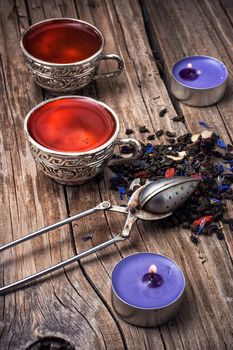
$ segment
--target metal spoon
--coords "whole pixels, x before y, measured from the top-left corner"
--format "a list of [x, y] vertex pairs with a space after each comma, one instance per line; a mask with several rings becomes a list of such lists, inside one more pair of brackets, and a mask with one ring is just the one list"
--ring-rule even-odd
[[0, 295], [4, 294], [25, 285], [25, 284], [59, 269], [115, 243], [124, 240], [129, 237], [131, 228], [138, 218], [145, 220], [156, 220], [164, 218], [172, 214], [175, 209], [186, 201], [196, 188], [201, 179], [185, 177], [172, 177], [174, 178], [162, 179], [157, 181], [153, 181], [137, 189], [132, 195], [127, 207], [123, 207], [112, 205], [106, 201], [99, 204], [93, 208], [83, 212], [31, 233], [17, 240], [8, 243], [0, 247], [0, 252], [47, 232], [81, 218], [100, 210], [108, 210], [127, 214], [127, 218], [122, 232], [113, 238], [99, 245], [59, 263], [13, 283], [0, 288]]

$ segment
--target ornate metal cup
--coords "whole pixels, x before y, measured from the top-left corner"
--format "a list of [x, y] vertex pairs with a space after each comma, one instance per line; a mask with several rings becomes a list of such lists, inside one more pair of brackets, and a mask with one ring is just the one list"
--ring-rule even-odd
[[[51, 177], [56, 181], [62, 184], [73, 185], [81, 184], [88, 181], [99, 173], [103, 171], [104, 167], [108, 164], [112, 165], [121, 162], [128, 162], [138, 157], [141, 151], [141, 143], [134, 139], [121, 139], [117, 138], [119, 131], [119, 121], [117, 115], [110, 107], [103, 103], [88, 97], [78, 96], [65, 96], [44, 101], [33, 108], [27, 115], [24, 122], [24, 130], [29, 143], [32, 154], [40, 169], [46, 174]], [[50, 102], [69, 98], [80, 99], [91, 102], [91, 101], [96, 103], [100, 106], [108, 111], [113, 119], [115, 126], [113, 134], [105, 143], [98, 147], [85, 152], [63, 152], [50, 149], [43, 146], [34, 139], [30, 132], [29, 123], [34, 113]], [[124, 145], [127, 144], [133, 146], [133, 152], [129, 158], [120, 158], [110, 159], [112, 158], [115, 145]]]
[[[122, 71], [124, 67], [124, 62], [122, 58], [115, 54], [103, 54], [104, 38], [101, 32], [97, 28], [90, 24], [81, 20], [66, 18], [56, 18], [42, 21], [33, 25], [26, 30], [21, 38], [20, 45], [24, 55], [29, 72], [31, 73], [34, 80], [38, 85], [47, 90], [53, 95], [70, 94], [82, 88], [88, 84], [93, 80], [100, 79], [117, 77]], [[43, 26], [56, 25], [60, 24], [77, 25], [89, 30], [91, 34], [97, 38], [98, 42], [96, 51], [84, 59], [72, 61], [71, 63], [55, 63], [56, 59], [52, 62], [47, 61], [37, 57], [35, 53], [31, 51], [30, 45], [28, 43], [28, 38], [32, 36], [32, 41], [37, 42], [36, 34], [38, 30], [43, 30]], [[115, 60], [117, 64], [117, 69], [112, 72], [98, 74], [97, 72], [99, 65], [102, 60]], [[49, 49], [51, 41], [47, 43], [46, 49]], [[59, 51], [55, 54], [59, 57]], [[56, 28], [54, 30], [56, 33]]]

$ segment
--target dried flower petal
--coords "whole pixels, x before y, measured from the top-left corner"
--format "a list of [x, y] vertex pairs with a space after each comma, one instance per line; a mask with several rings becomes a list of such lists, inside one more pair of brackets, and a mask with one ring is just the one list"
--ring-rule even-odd
[[206, 216], [196, 219], [193, 223], [194, 226], [199, 227], [202, 221], [204, 220], [205, 224], [206, 224], [210, 223], [213, 219], [213, 216], [211, 215], [207, 216]]
[[83, 236], [82, 239], [84, 241], [90, 240], [93, 236], [91, 234], [87, 234]]
[[199, 121], [199, 125], [200, 125], [208, 129], [211, 127], [205, 122], [201, 120]]
[[202, 134], [193, 134], [191, 137], [191, 141], [194, 143], [198, 140], [201, 135]]
[[168, 168], [165, 173], [165, 178], [167, 178], [174, 177], [175, 173], [175, 169], [173, 168]]
[[178, 161], [183, 159], [186, 155], [186, 151], [185, 151], [178, 152], [179, 156], [177, 156], [167, 155], [167, 159], [168, 158]]
[[209, 138], [212, 136], [213, 132], [208, 130], [204, 130], [201, 134], [202, 138], [204, 139]]
[[120, 199], [123, 200], [124, 195], [127, 194], [127, 191], [125, 187], [123, 186], [119, 186], [118, 189], [118, 191], [120, 195]]
[[210, 198], [210, 202], [213, 204], [218, 204], [223, 205], [222, 201], [216, 198]]
[[227, 146], [222, 139], [219, 138], [217, 141], [217, 146], [223, 149], [226, 149], [227, 147]]

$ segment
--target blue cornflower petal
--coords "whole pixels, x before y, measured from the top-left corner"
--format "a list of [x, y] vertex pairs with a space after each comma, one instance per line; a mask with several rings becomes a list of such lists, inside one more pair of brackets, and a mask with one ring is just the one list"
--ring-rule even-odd
[[224, 168], [222, 164], [218, 164], [217, 167], [217, 173], [219, 174], [223, 172], [224, 170]]
[[225, 159], [227, 160], [222, 160], [223, 163], [233, 163], [233, 159]]
[[154, 146], [147, 146], [146, 148], [146, 152], [144, 153], [149, 153], [147, 154], [152, 153], [153, 153], [154, 149]]
[[220, 193], [227, 190], [232, 186], [230, 185], [225, 185], [219, 184], [218, 187], [218, 192]]
[[203, 219], [200, 224], [199, 228], [197, 232], [197, 236], [198, 235], [202, 232], [205, 225], [205, 220]]
[[226, 149], [227, 147], [227, 146], [223, 140], [219, 138], [217, 141], [217, 146], [223, 149]]
[[210, 129], [210, 126], [205, 122], [201, 120], [199, 121], [199, 125], [200, 125], [208, 129]]
[[120, 199], [123, 200], [124, 195], [128, 192], [127, 191], [125, 187], [123, 186], [119, 186], [118, 189], [118, 191], [120, 195]]
[[216, 198], [210, 198], [210, 202], [213, 202], [218, 204], [222, 204], [222, 201]]

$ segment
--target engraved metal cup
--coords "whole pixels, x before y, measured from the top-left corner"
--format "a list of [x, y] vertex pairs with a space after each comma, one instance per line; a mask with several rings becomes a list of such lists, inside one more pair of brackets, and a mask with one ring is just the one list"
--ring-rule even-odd
[[[119, 55], [113, 54], [103, 54], [104, 42], [104, 38], [101, 32], [94, 26], [86, 22], [80, 20], [68, 18], [53, 18], [55, 19], [50, 19], [39, 22], [29, 27], [24, 33], [21, 39], [20, 44], [28, 69], [36, 83], [43, 88], [49, 91], [52, 95], [71, 94], [87, 85], [93, 80], [117, 77], [123, 71], [124, 65], [124, 61]], [[96, 34], [97, 34], [101, 42], [101, 48], [93, 55], [83, 60], [71, 63], [53, 63], [44, 61], [33, 56], [29, 53], [25, 47], [24, 41], [29, 32], [35, 30], [39, 27], [52, 22], [64, 23], [71, 22], [82, 24], [92, 30]], [[99, 65], [102, 60], [114, 60], [117, 64], [116, 70], [108, 73], [97, 73]]]
[[[104, 103], [88, 97], [78, 96], [64, 96], [51, 99], [42, 102], [33, 108], [27, 115], [24, 122], [24, 130], [29, 143], [32, 154], [40, 169], [46, 174], [61, 184], [74, 185], [81, 184], [90, 180], [103, 170], [107, 164], [112, 165], [121, 162], [129, 162], [138, 157], [141, 152], [141, 146], [140, 142], [134, 139], [118, 139], [119, 129], [119, 121], [115, 112], [108, 106]], [[60, 99], [66, 99], [71, 98], [83, 99], [97, 103], [109, 111], [112, 117], [115, 121], [115, 130], [111, 138], [101, 146], [84, 152], [62, 152], [49, 149], [43, 146], [33, 139], [29, 132], [28, 126], [28, 122], [33, 113], [42, 106], [52, 101]], [[117, 145], [127, 145], [125, 144], [133, 146], [134, 151], [129, 158], [112, 159], [114, 148]]]

